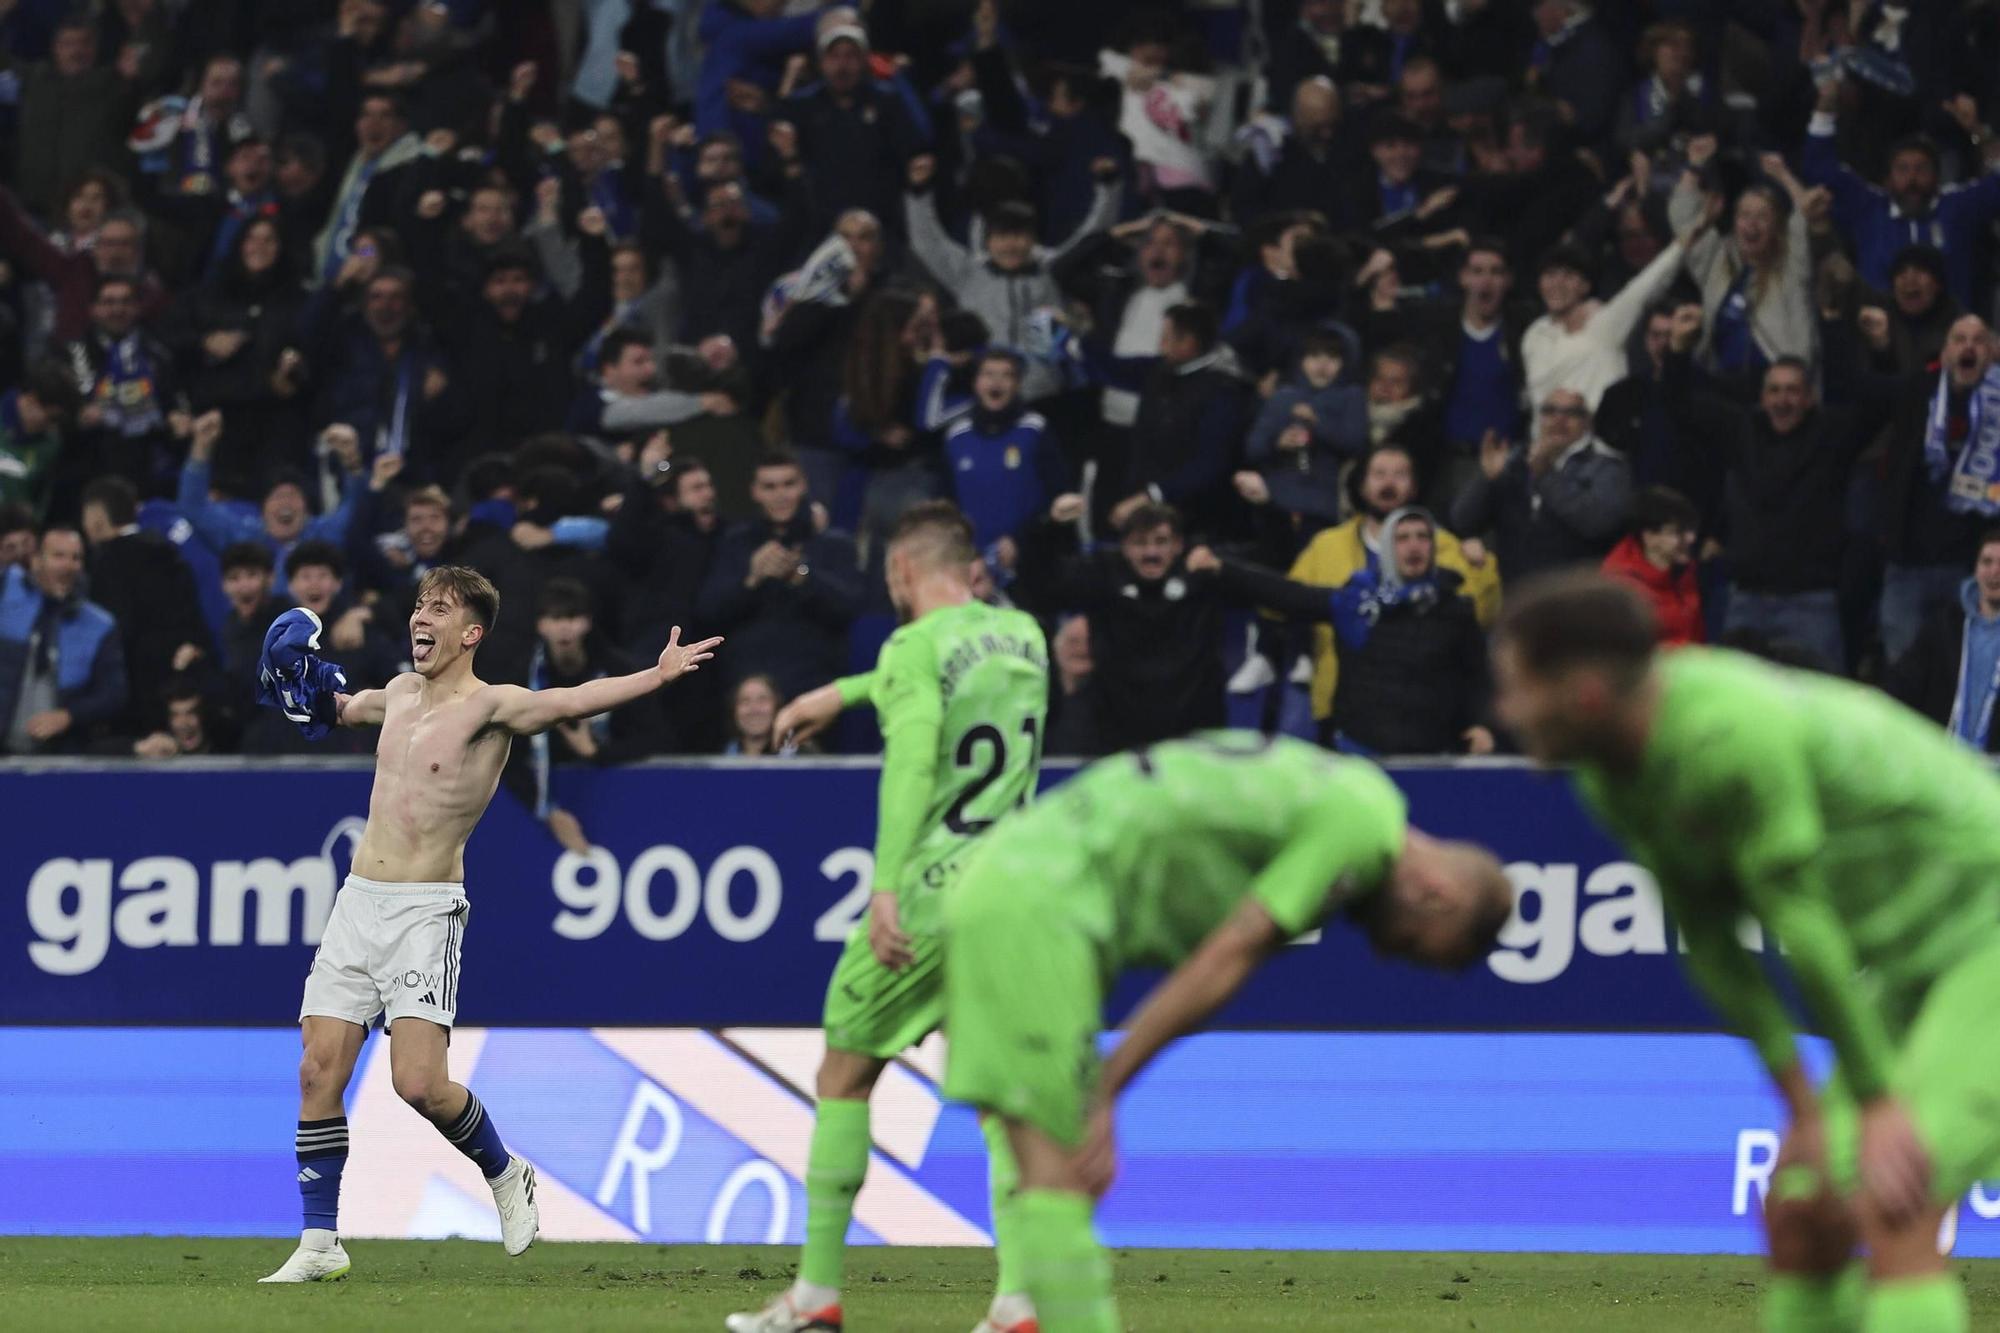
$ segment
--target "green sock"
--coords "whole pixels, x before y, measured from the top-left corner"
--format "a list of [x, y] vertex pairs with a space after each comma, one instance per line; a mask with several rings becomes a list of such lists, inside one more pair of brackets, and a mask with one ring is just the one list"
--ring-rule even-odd
[[805, 1241], [801, 1257], [799, 1278], [809, 1284], [837, 1289], [842, 1285], [846, 1241], [856, 1198], [866, 1173], [871, 1145], [868, 1101], [828, 1098], [818, 1103], [806, 1174], [807, 1213]]
[[1018, 1192], [1012, 1209], [1018, 1236], [1019, 1261], [1041, 1333], [1121, 1333], [1113, 1296], [1109, 1258], [1097, 1241], [1092, 1226], [1092, 1203], [1085, 1195], [1061, 1191], [1025, 1189]]
[[1956, 1274], [1947, 1273], [1918, 1278], [1893, 1279], [1869, 1285], [1861, 1327], [1865, 1333], [1964, 1333], [1970, 1327], [1968, 1303], [1963, 1286]]
[[996, 1295], [1009, 1295], [1026, 1291], [1019, 1256], [1019, 1230], [1014, 1208], [1019, 1184], [1018, 1168], [1013, 1157], [1003, 1121], [998, 1116], [989, 1114], [980, 1117], [981, 1131], [987, 1145], [992, 1224], [998, 1266]]
[[1865, 1279], [1862, 1267], [1854, 1263], [1833, 1277], [1780, 1272], [1770, 1276], [1764, 1299], [1764, 1327], [1768, 1333], [1854, 1333], [1861, 1328], [1861, 1305]]

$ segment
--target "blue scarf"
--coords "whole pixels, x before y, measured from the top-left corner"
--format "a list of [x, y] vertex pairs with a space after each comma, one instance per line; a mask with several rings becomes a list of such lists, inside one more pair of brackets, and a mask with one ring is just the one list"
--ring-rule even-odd
[[140, 333], [136, 329], [121, 339], [105, 345], [104, 364], [97, 374], [92, 397], [103, 409], [105, 426], [127, 439], [143, 437], [163, 428], [165, 421], [149, 352]]
[[1969, 391], [1967, 403], [1968, 425], [1966, 440], [1955, 462], [1951, 459], [1948, 439], [1951, 389], [1948, 368], [1942, 370], [1928, 417], [1924, 445], [1926, 468], [1933, 485], [1949, 480], [1946, 501], [1949, 512], [1990, 519], [2000, 515], [2000, 366], [1993, 366]]

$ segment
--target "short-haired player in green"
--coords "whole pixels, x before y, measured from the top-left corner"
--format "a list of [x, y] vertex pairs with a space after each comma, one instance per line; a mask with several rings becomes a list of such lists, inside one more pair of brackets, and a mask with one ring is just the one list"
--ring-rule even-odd
[[[1787, 1104], [1791, 1123], [1772, 1175], [1765, 1213], [1772, 1276], [1765, 1299], [1772, 1330], [1954, 1333], [1969, 1326], [1964, 1291], [1936, 1247], [1943, 1215], [1974, 1181], [2000, 1172], [2000, 784], [1979, 758], [1940, 729], [1871, 689], [1725, 652], [1688, 648], [1659, 656], [1650, 609], [1624, 586], [1593, 575], [1566, 575], [1525, 589], [1503, 614], [1494, 649], [1501, 717], [1536, 759], [1574, 764], [1581, 799], [1658, 879], [1664, 901], [1684, 936], [1688, 972], [1730, 1025], [1753, 1041]], [[1786, 1008], [1737, 930], [1749, 915], [1779, 941], [1808, 1013], [1838, 1054], [1834, 1077], [1815, 1090], [1801, 1065]], [[1868, 1254], [1866, 1276], [1852, 1261], [1858, 1236]]]
[[[1379, 768], [1293, 740], [1215, 731], [1101, 761], [980, 839], [944, 904], [947, 1061], [945, 1093], [1001, 1119], [1018, 1165], [1020, 1189], [1002, 1204], [1042, 1333], [1111, 1333], [1119, 1329], [1108, 1258], [1092, 1231], [1093, 1200], [1109, 1185], [1114, 1166], [1112, 1108], [1117, 1096], [1162, 1048], [1206, 1019], [1278, 948], [1341, 909], [1365, 925], [1380, 950], [1441, 967], [1466, 966], [1487, 954], [1512, 909], [1512, 890], [1495, 857], [1478, 847], [1437, 841], [1406, 825], [1403, 796]], [[1132, 1015], [1120, 1045], [1099, 1065], [1103, 997], [1122, 970], [1150, 964], [1175, 968]]]
[[[940, 501], [915, 505], [895, 527], [885, 558], [888, 593], [904, 623], [886, 642], [874, 671], [803, 694], [774, 719], [774, 735], [805, 739], [831, 723], [845, 707], [872, 700], [884, 735], [873, 887], [867, 920], [854, 927], [830, 981], [823, 1013], [827, 1047], [817, 1078], [818, 1105], [808, 1164], [806, 1237], [796, 1282], [760, 1312], [729, 1316], [730, 1333], [785, 1333], [842, 1328], [840, 1297], [847, 1233], [870, 1155], [869, 1096], [886, 1063], [939, 1028], [944, 1011], [938, 907], [974, 837], [1004, 813], [1030, 800], [1036, 785], [1048, 690], [1046, 640], [1038, 623], [1025, 613], [986, 606], [972, 595], [971, 571], [977, 557], [970, 524], [952, 504]], [[987, 1129], [1000, 1272], [996, 1298], [976, 1333], [1035, 1333], [1034, 1311], [1013, 1271], [1011, 1238], [1002, 1231], [1000, 1201], [1014, 1189], [1012, 1160], [996, 1127]]]

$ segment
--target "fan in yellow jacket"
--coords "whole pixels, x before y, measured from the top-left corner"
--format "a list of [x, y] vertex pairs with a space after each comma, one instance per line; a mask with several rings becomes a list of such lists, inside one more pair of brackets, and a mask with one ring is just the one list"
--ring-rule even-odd
[[[1365, 512], [1341, 525], [1321, 531], [1299, 555], [1289, 573], [1294, 581], [1338, 588], [1367, 565], [1368, 542], [1380, 527], [1381, 517], [1415, 501], [1414, 463], [1406, 452], [1394, 447], [1375, 450], [1365, 462], [1359, 489]], [[1473, 600], [1481, 627], [1490, 626], [1499, 609], [1501, 589], [1497, 560], [1475, 547], [1480, 562], [1473, 564], [1456, 535], [1437, 529], [1436, 564], [1459, 573], [1464, 580], [1462, 594]], [[1321, 721], [1331, 715], [1339, 664], [1331, 625], [1323, 624], [1314, 627], [1314, 668], [1311, 689], [1312, 715]]]

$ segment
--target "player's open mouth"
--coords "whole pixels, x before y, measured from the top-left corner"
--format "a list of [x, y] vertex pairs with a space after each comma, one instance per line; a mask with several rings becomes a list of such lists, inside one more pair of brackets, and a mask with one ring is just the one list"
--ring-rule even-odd
[[434, 651], [435, 643], [431, 636], [419, 634], [412, 638], [413, 660], [420, 663], [428, 660]]

